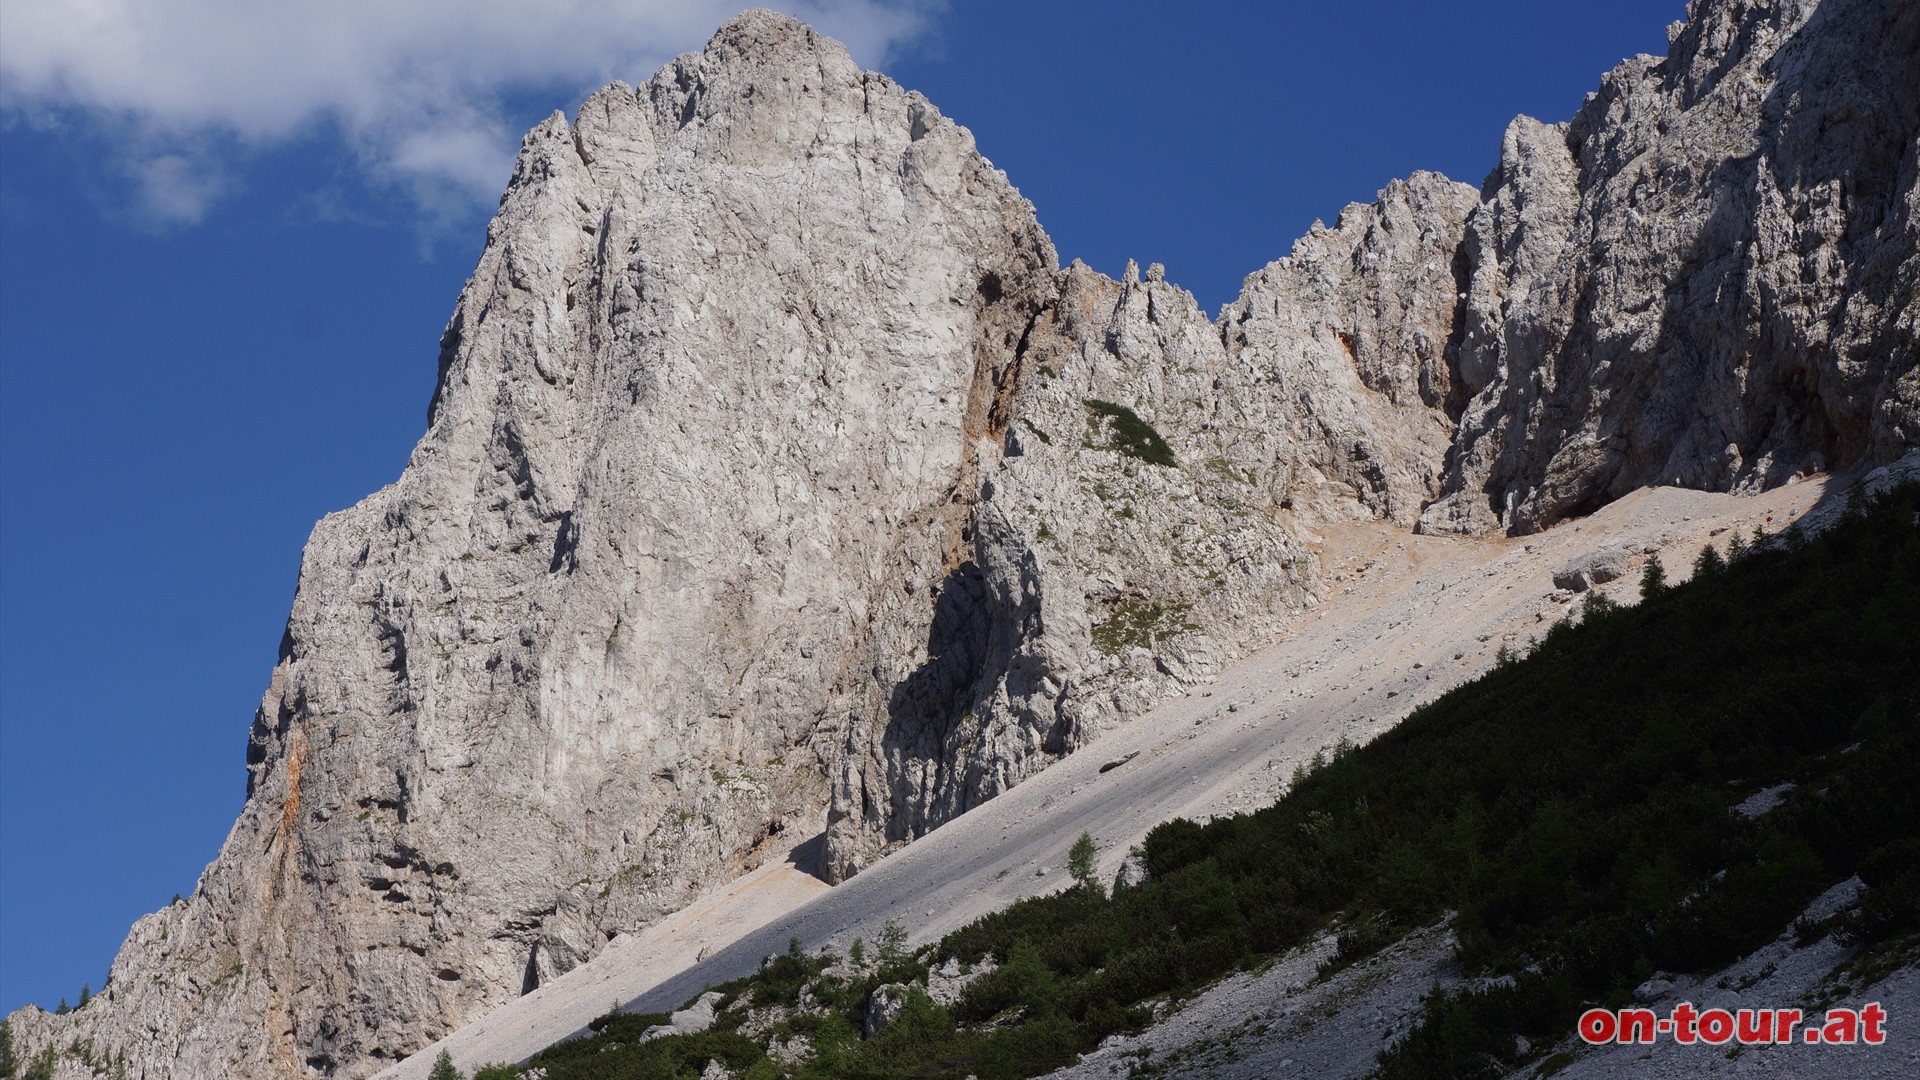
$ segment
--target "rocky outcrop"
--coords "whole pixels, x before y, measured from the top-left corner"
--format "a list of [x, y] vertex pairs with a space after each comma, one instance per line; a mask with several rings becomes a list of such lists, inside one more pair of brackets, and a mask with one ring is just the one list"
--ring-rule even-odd
[[1410, 525], [1439, 492], [1440, 475], [1465, 393], [1454, 367], [1463, 261], [1461, 230], [1478, 203], [1473, 189], [1433, 173], [1417, 173], [1408, 180], [1391, 182], [1373, 205], [1349, 205], [1331, 230], [1319, 225], [1295, 244], [1291, 255], [1248, 277], [1239, 299], [1222, 311], [1217, 329], [1243, 381], [1234, 397], [1250, 401], [1243, 437], [1263, 443], [1261, 457], [1289, 456], [1282, 502], [1327, 520], [1362, 513]]
[[1555, 588], [1575, 592], [1584, 592], [1598, 585], [1617, 580], [1629, 572], [1631, 564], [1628, 552], [1616, 549], [1609, 549], [1593, 553], [1554, 572], [1552, 579]]
[[863, 1038], [871, 1038], [899, 1017], [905, 1008], [911, 988], [907, 984], [889, 983], [876, 987], [870, 996], [866, 1010], [861, 1034]]
[[667, 1024], [654, 1026], [642, 1034], [637, 1041], [643, 1041], [675, 1035], [688, 1035], [703, 1032], [712, 1027], [716, 1016], [716, 1011], [727, 995], [718, 991], [710, 991], [701, 994], [690, 1006], [670, 1013]]
[[365, 1076], [823, 828], [825, 874], [835, 880], [1010, 787], [1102, 731], [1264, 643], [1322, 595], [1317, 529], [1373, 516], [1432, 531], [1532, 530], [1653, 481], [1722, 488], [1774, 483], [1800, 470], [1896, 457], [1920, 436], [1916, 11], [1892, 0], [1697, 0], [1667, 60], [1629, 60], [1567, 126], [1516, 120], [1483, 191], [1420, 173], [1309, 233], [1212, 320], [1155, 266], [1114, 279], [1057, 260], [1030, 207], [951, 121], [796, 21], [751, 11], [636, 90], [618, 83], [529, 133], [482, 258], [444, 334], [428, 428], [398, 482], [315, 527], [277, 666], [249, 740], [246, 808], [191, 898], [135, 924], [104, 992], [72, 1016], [14, 1015], [21, 1046], [86, 1046], [147, 1077]]
[[1143, 279], [1132, 265], [1118, 282], [1073, 264], [1019, 347], [1003, 445], [981, 480], [967, 530], [971, 540], [937, 595], [923, 650], [876, 654], [867, 698], [855, 704], [829, 816], [827, 874], [838, 881], [891, 844], [915, 838], [1267, 641], [1321, 594], [1312, 528], [1327, 521], [1383, 515], [1409, 524], [1435, 492], [1450, 429], [1444, 408], [1452, 384], [1444, 353], [1454, 325], [1457, 235], [1474, 204], [1472, 189], [1423, 173], [1298, 242], [1292, 255], [1250, 277], [1243, 297], [1212, 322], [1153, 265]]
[[1469, 396], [1440, 499], [1421, 516], [1424, 530], [1445, 532], [1534, 531], [1651, 483], [1726, 490], [1774, 485], [1798, 473], [1894, 459], [1920, 439], [1920, 258], [1920, 8], [1893, 0], [1694, 0], [1666, 58], [1638, 57], [1614, 69], [1568, 125], [1516, 119], [1466, 233], [1467, 292], [1457, 370]]

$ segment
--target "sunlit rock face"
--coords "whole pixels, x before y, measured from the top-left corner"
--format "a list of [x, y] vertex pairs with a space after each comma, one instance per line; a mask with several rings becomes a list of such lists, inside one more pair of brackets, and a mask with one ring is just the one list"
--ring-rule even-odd
[[887, 845], [918, 836], [1267, 641], [1322, 594], [1312, 528], [1328, 521], [1382, 517], [1409, 524], [1435, 492], [1451, 428], [1445, 409], [1451, 378], [1444, 356], [1456, 309], [1456, 248], [1475, 193], [1434, 174], [1418, 174], [1296, 244], [1292, 254], [1249, 277], [1243, 296], [1212, 321], [1155, 266], [1115, 281], [1074, 263], [1018, 345], [1004, 432], [980, 475], [963, 547], [952, 555], [928, 625], [902, 647], [877, 654], [869, 696], [852, 710], [847, 750], [836, 775], [827, 841], [829, 879], [844, 877]]
[[77, 1023], [150, 1077], [365, 1075], [596, 953], [616, 932], [640, 928], [698, 892], [821, 832], [850, 699], [866, 691], [876, 642], [924, 636], [930, 596], [968, 524], [964, 506], [998, 430], [989, 415], [1020, 337], [1054, 287], [1057, 258], [1027, 204], [950, 120], [800, 23], [761, 11], [740, 17], [638, 89], [616, 84], [533, 130], [443, 340], [428, 428], [397, 482], [314, 529], [280, 657], [249, 743], [249, 800], [229, 840], [190, 901], [144, 920], [121, 954], [110, 990]]
[[1309, 233], [1212, 318], [1155, 266], [1114, 279], [1059, 261], [1028, 204], [958, 126], [797, 21], [751, 11], [636, 90], [618, 83], [528, 134], [481, 259], [446, 329], [428, 428], [397, 482], [315, 527], [277, 666], [249, 739], [246, 807], [192, 897], [135, 924], [104, 992], [72, 1016], [14, 1013], [16, 1049], [91, 1043], [146, 1078], [367, 1076], [762, 861], [817, 836], [820, 872], [838, 881], [1264, 643], [1322, 597], [1321, 526], [1361, 518], [1447, 532], [1531, 531], [1652, 482], [1727, 489], [1780, 482], [1800, 470], [1891, 459], [1917, 442], [1920, 8], [1893, 0], [1701, 0], [1665, 58], [1626, 61], [1567, 126], [1515, 120], [1483, 190], [1419, 173]]
[[1638, 57], [1613, 70], [1569, 124], [1545, 125], [1524, 117], [1513, 122], [1465, 237], [1468, 283], [1457, 367], [1469, 395], [1440, 500], [1423, 514], [1422, 527], [1432, 531], [1533, 531], [1652, 483], [1725, 490], [1771, 486], [1802, 472], [1894, 459], [1920, 438], [1920, 258], [1920, 7], [1893, 0], [1694, 0], [1666, 58]]

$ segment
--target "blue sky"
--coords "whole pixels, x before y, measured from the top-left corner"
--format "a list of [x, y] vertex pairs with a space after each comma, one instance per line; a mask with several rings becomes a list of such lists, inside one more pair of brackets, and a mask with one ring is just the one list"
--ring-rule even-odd
[[[311, 523], [394, 479], [423, 428], [441, 328], [476, 256], [520, 131], [614, 76], [638, 83], [670, 55], [696, 47], [735, 8], [708, 0], [581, 0], [355, 0], [256, 6], [277, 15], [250, 21], [219, 0], [96, 0], [83, 20], [70, 0], [11, 0], [0, 16], [0, 1011], [98, 988], [130, 923], [192, 888], [241, 806], [245, 732], [267, 682]], [[1419, 168], [1478, 184], [1495, 162], [1502, 129], [1515, 113], [1563, 121], [1623, 56], [1665, 52], [1664, 25], [1685, 15], [1681, 0], [1570, 5], [1521, 0], [1167, 3], [818, 0], [791, 6], [974, 131], [979, 145], [1033, 201], [1062, 254], [1116, 275], [1128, 257], [1159, 262], [1213, 311], [1313, 222]]]

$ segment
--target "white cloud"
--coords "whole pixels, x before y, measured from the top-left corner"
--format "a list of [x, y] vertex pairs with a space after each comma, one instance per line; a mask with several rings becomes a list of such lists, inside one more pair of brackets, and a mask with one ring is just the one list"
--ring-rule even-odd
[[226, 171], [216, 163], [184, 154], [163, 153], [144, 160], [132, 161], [130, 169], [137, 184], [143, 217], [159, 224], [197, 225], [211, 205], [228, 187]]
[[[375, 179], [398, 183], [425, 200], [453, 193], [489, 206], [506, 180], [519, 136], [503, 119], [501, 101], [509, 92], [552, 91], [566, 101], [617, 77], [637, 84], [674, 55], [697, 48], [742, 0], [9, 0], [0, 19], [0, 100], [13, 112], [80, 111], [121, 142], [147, 212], [164, 222], [195, 222], [230, 184], [226, 167], [203, 151], [209, 145], [259, 147], [324, 129], [341, 133]], [[856, 59], [871, 67], [923, 32], [937, 0], [798, 0], [777, 5], [847, 43]]]

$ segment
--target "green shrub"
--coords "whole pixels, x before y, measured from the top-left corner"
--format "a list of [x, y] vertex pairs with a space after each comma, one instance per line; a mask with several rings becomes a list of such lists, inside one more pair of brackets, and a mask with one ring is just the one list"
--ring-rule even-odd
[[1107, 432], [1106, 448], [1157, 466], [1176, 467], [1177, 461], [1170, 447], [1155, 429], [1126, 406], [1098, 399], [1085, 399], [1084, 404], [1088, 412], [1088, 425], [1091, 433], [1098, 435], [1105, 425]]
[[1096, 877], [1096, 860], [1099, 847], [1088, 832], [1083, 832], [1071, 847], [1068, 857], [1068, 870], [1071, 877], [1075, 880], [1077, 887], [1097, 892], [1103, 889]]

